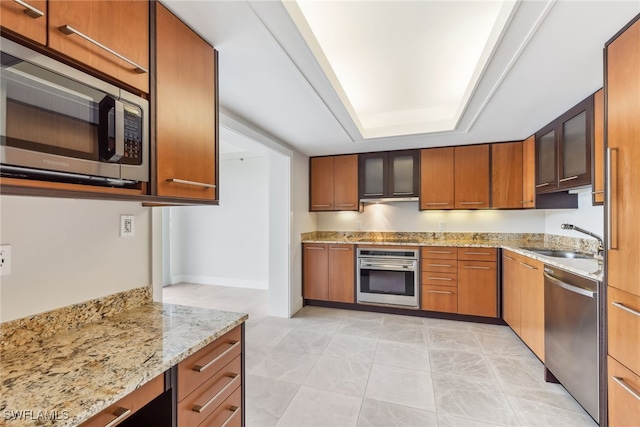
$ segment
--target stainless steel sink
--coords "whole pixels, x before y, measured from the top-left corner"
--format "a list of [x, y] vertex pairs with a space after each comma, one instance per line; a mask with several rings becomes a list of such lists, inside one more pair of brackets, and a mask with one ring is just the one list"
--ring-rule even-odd
[[525, 250], [531, 251], [543, 255], [553, 257], [563, 258], [584, 259], [594, 259], [596, 255], [592, 254], [574, 251], [564, 250], [539, 249], [535, 248], [522, 248]]

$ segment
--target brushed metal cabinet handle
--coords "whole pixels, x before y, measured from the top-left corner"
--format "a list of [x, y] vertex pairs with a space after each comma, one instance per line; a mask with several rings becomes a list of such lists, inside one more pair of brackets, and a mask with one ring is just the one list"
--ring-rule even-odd
[[515, 261], [515, 259], [507, 255], [504, 255], [503, 253], [503, 257], [511, 261]]
[[[618, 152], [618, 148], [607, 148], [607, 187], [606, 196], [608, 227], [608, 235], [607, 250], [618, 250], [617, 231], [617, 219], [613, 218], [617, 215], [617, 206], [614, 213], [613, 204], [613, 198], [614, 192], [617, 192], [617, 174]], [[613, 170], [614, 164], [615, 163], [615, 171]], [[613, 158], [615, 153], [615, 162]], [[616, 197], [616, 204], [617, 202], [617, 195]]]
[[482, 205], [486, 203], [481, 201], [477, 201], [475, 202], [460, 202], [461, 205]]
[[571, 176], [573, 177], [564, 178], [559, 180], [559, 182], [564, 182], [576, 179], [579, 177], [577, 176]]
[[599, 194], [603, 194], [604, 192], [604, 190], [599, 190], [601, 191], [594, 191], [590, 193], [594, 195]]
[[450, 278], [434, 277], [432, 277], [428, 276], [427, 279], [430, 280], [436, 280], [447, 281], [451, 281], [454, 279]]
[[185, 180], [175, 178], [171, 178], [166, 180], [168, 182], [195, 186], [209, 188], [216, 188], [216, 184], [211, 184], [193, 181]]
[[24, 13], [30, 17], [34, 19], [40, 18], [40, 17], [44, 16], [44, 12], [43, 12], [36, 8], [21, 0], [12, 0], [16, 3], [25, 8]]
[[617, 302], [612, 302], [612, 305], [616, 307], [626, 311], [636, 316], [640, 317], [640, 312], [633, 309], [624, 305], [624, 304]]
[[453, 294], [453, 292], [449, 291], [443, 291], [431, 290], [427, 290], [427, 293], [445, 294]]
[[544, 184], [539, 184], [534, 187], [538, 188], [550, 185], [550, 183], [542, 183]]
[[112, 427], [116, 425], [125, 418], [131, 413], [131, 409], [128, 409], [123, 407], [119, 407], [112, 413], [118, 418], [116, 418], [104, 426], [107, 427]]
[[466, 255], [492, 255], [491, 253], [485, 252], [465, 252]]
[[436, 267], [444, 267], [449, 268], [453, 267], [453, 265], [447, 264], [427, 264], [427, 266]]
[[240, 407], [231, 407], [233, 408], [233, 412], [221, 426], [222, 427], [227, 427], [230, 422], [240, 411]]
[[194, 371], [201, 372], [205, 371], [207, 369], [231, 352], [241, 345], [241, 341], [237, 341], [233, 343], [234, 344], [222, 353], [204, 365], [195, 365], [193, 368]]
[[133, 66], [138, 73], [148, 73], [148, 69], [145, 68], [115, 51], [97, 41], [77, 30], [69, 25], [64, 25], [60, 27], [59, 26], [59, 30], [66, 35], [70, 35], [74, 34], [82, 38], [100, 48], [106, 51], [127, 63]]
[[[352, 203], [348, 204], [342, 203], [341, 204], [337, 204], [336, 206], [341, 207], [351, 207], [356, 205]], [[321, 205], [324, 206], [331, 206], [329, 205]], [[315, 205], [313, 206], [317, 206], [319, 205]]]
[[445, 205], [449, 205], [452, 203], [448, 202], [427, 202], [426, 205], [431, 206]]
[[426, 251], [429, 253], [438, 254], [451, 254], [454, 252], [448, 251], [443, 251], [431, 250]]
[[475, 269], [490, 270], [491, 268], [491, 267], [473, 266], [464, 266], [465, 269]]
[[236, 383], [235, 379], [238, 378], [238, 374], [228, 375], [225, 376], [232, 379], [225, 386], [206, 402], [202, 405], [194, 405], [192, 409], [193, 412], [201, 413], [213, 402], [217, 399]]
[[638, 400], [640, 400], [640, 393], [638, 392], [628, 385], [626, 383], [623, 378], [614, 376], [611, 378], [634, 397]]
[[318, 247], [306, 246], [305, 249], [312, 250], [323, 250], [326, 248], [322, 247]]
[[349, 251], [352, 249], [348, 248], [332, 247], [328, 248], [331, 250], [344, 251]]
[[525, 263], [521, 262], [520, 263], [520, 264], [530, 269], [534, 270], [538, 270], [539, 269], [535, 267]]
[[328, 204], [313, 204], [313, 207], [329, 207], [332, 205]]

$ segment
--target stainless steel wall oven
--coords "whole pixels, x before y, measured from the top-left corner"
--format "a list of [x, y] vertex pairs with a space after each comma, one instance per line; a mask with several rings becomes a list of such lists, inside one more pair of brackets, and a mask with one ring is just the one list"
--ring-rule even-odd
[[357, 252], [357, 302], [362, 303], [419, 308], [419, 251], [410, 249], [381, 249], [359, 248]]

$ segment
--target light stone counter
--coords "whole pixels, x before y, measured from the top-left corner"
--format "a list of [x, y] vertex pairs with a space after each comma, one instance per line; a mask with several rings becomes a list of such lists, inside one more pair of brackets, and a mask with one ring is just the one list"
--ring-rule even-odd
[[[242, 323], [249, 317], [245, 314], [159, 303], [148, 304], [66, 331], [16, 347], [3, 349], [0, 353], [0, 425], [31, 426], [49, 425], [62, 426], [76, 426], [128, 394]], [[12, 419], [15, 411], [34, 411], [19, 419]], [[54, 421], [43, 419], [53, 413], [58, 419]], [[35, 418], [43, 411], [41, 420], [24, 418]]]
[[467, 233], [403, 232], [325, 232], [302, 233], [302, 243], [356, 244], [360, 246], [375, 245], [416, 246], [490, 247], [507, 249], [540, 261], [546, 264], [561, 268], [591, 279], [603, 281], [603, 273], [595, 259], [571, 259], [545, 256], [523, 249], [525, 248], [573, 250], [589, 253], [596, 253], [596, 240], [534, 233]]

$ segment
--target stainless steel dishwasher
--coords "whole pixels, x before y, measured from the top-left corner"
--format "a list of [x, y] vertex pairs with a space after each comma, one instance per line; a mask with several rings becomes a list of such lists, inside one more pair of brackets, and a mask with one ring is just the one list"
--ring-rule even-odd
[[556, 267], [544, 266], [545, 299], [545, 366], [595, 420], [599, 422], [599, 349], [598, 282], [571, 273]]

